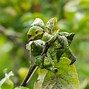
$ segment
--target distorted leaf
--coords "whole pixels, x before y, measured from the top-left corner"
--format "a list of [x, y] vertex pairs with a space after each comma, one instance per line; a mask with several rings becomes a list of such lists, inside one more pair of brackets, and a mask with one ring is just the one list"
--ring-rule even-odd
[[36, 18], [32, 24], [30, 25], [32, 26], [36, 25], [42, 27], [44, 27], [44, 23], [40, 18]]
[[56, 63], [56, 68], [59, 70], [57, 71], [59, 72], [55, 73], [49, 71], [45, 78], [43, 85], [43, 89], [79, 89], [79, 85], [78, 76], [74, 65], [70, 65], [69, 66], [70, 62], [67, 58], [63, 57], [64, 58], [61, 58], [59, 63]]
[[[80, 86], [79, 85], [78, 76], [74, 65], [69, 65], [70, 63], [69, 59], [68, 59], [64, 57], [62, 58], [61, 58], [59, 63], [56, 63], [56, 67], [58, 70], [58, 72], [56, 73], [52, 73], [54, 72], [49, 71], [46, 76], [44, 76], [43, 82], [41, 82], [39, 81], [42, 81], [41, 78], [36, 82], [36, 84], [37, 86], [35, 86], [36, 88], [34, 89], [75, 89], [79, 89]], [[39, 88], [38, 88], [38, 85], [39, 85], [43, 85]], [[46, 72], [45, 70], [44, 74]], [[41, 83], [40, 84], [38, 83], [40, 82]], [[41, 74], [40, 72], [40, 74], [39, 77]]]

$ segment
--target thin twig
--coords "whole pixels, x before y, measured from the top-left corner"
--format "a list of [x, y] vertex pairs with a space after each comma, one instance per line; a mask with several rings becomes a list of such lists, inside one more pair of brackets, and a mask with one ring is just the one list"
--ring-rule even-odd
[[30, 67], [27, 75], [23, 81], [20, 86], [26, 86], [27, 85], [29, 81], [32, 77], [35, 71], [37, 70], [38, 66], [37, 67], [34, 63], [34, 65]]
[[15, 34], [9, 33], [7, 33], [6, 28], [5, 28], [2, 26], [0, 26], [0, 33], [4, 35], [6, 37], [11, 41], [15, 43], [21, 47], [23, 48], [21, 49], [23, 49], [25, 54], [28, 56], [28, 53], [25, 47], [25, 43], [22, 42], [17, 39], [22, 37], [21, 33], [15, 32], [13, 33]]
[[87, 38], [83, 38], [82, 41], [87, 42], [89, 42], [89, 37], [85, 37]]
[[[30, 67], [28, 73], [25, 78], [21, 84], [21, 86], [26, 86], [31, 79], [34, 73], [38, 68], [38, 67], [35, 63], [34, 65]], [[46, 54], [48, 50], [51, 45], [51, 43], [46, 43], [45, 45], [45, 49], [44, 47], [42, 54], [41, 52], [41, 56], [44, 57], [42, 59], [44, 63], [44, 59]]]

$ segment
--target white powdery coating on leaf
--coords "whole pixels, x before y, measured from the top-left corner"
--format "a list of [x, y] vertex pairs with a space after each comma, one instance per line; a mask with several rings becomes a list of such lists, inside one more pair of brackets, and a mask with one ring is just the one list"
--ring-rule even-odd
[[36, 18], [32, 24], [31, 25], [31, 26], [38, 25], [44, 26], [44, 22], [39, 18]]

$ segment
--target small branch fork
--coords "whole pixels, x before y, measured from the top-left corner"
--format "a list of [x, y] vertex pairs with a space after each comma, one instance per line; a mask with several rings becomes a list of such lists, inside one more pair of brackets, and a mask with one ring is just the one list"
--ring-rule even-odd
[[[36, 70], [38, 69], [38, 67], [35, 63], [34, 65], [30, 67], [27, 75], [23, 81], [20, 86], [26, 86], [31, 79], [31, 78]], [[42, 60], [43, 66], [44, 64], [44, 59], [50, 46], [51, 46], [54, 41], [57, 41], [55, 40], [51, 42], [46, 42], [45, 46], [42, 53], [41, 52]]]

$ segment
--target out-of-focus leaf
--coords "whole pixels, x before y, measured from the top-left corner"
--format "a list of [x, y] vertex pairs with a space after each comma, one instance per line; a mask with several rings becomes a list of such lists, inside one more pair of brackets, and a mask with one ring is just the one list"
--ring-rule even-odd
[[42, 14], [40, 13], [36, 13], [38, 12], [31, 14], [33, 13], [27, 13], [22, 16], [21, 19], [22, 22], [33, 20], [36, 18], [40, 18], [44, 21], [47, 22], [48, 18]]
[[76, 21], [80, 21], [84, 16], [84, 14], [80, 13], [76, 13], [75, 16]]
[[31, 26], [29, 25], [32, 24], [32, 22], [33, 22], [35, 18], [40, 18], [45, 22], [47, 22], [48, 18], [42, 14], [40, 13], [32, 13], [34, 14], [30, 13], [27, 13], [23, 15], [22, 16], [20, 19], [22, 23], [23, 21], [23, 25], [26, 27], [27, 27]]
[[21, 86], [19, 87], [13, 88], [16, 89], [29, 89], [29, 88]]
[[20, 78], [21, 81], [25, 78], [28, 72], [28, 68], [24, 67], [22, 69], [21, 67], [18, 71], [18, 74]]
[[16, 17], [17, 13], [16, 13], [15, 9], [9, 6], [10, 7], [5, 8], [5, 10], [4, 10], [6, 14], [8, 14], [13, 17]]
[[20, 6], [22, 10], [27, 11], [31, 8], [32, 2], [31, 4], [31, 0], [21, 0], [23, 1], [18, 1], [19, 5]]
[[4, 82], [10, 78], [10, 77], [14, 75], [12, 71], [7, 74], [8, 73], [6, 73], [4, 78], [0, 81], [0, 88], [4, 83]]
[[[81, 33], [85, 34], [83, 33], [86, 32], [85, 35], [88, 31], [89, 34], [88, 28], [89, 30], [89, 16], [87, 15], [85, 16], [79, 21], [78, 26], [79, 26], [78, 30], [82, 32]], [[82, 30], [84, 31], [81, 31]]]
[[69, 20], [73, 20], [73, 18], [78, 9], [78, 3], [75, 1], [71, 1], [67, 3], [64, 8], [65, 10], [65, 15]]
[[1, 89], [13, 89], [14, 85], [14, 83], [9, 79], [7, 80], [2, 84]]
[[79, 6], [81, 7], [79, 8], [84, 8], [89, 9], [89, 0], [80, 0]]
[[89, 79], [85, 79], [85, 80], [81, 82], [80, 89], [88, 89], [86, 87], [89, 83]]
[[70, 21], [66, 20], [60, 20], [58, 24], [58, 25], [61, 30], [59, 31], [71, 31], [72, 29], [72, 23]]
[[74, 65], [69, 65], [70, 63], [69, 59], [68, 59], [64, 57], [62, 58], [61, 58], [59, 63], [56, 63], [56, 68], [58, 68], [58, 72], [56, 73], [52, 73], [54, 72], [49, 71], [46, 76], [43, 83], [42, 89], [79, 89], [80, 85], [79, 86], [78, 76]]

